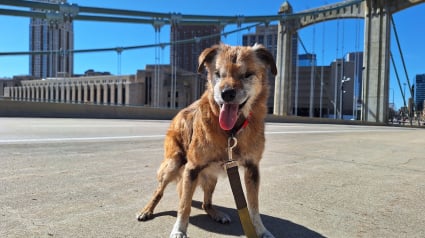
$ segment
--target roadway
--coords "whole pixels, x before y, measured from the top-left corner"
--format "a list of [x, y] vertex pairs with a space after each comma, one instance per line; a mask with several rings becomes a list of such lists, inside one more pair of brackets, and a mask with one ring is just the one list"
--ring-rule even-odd
[[[136, 222], [136, 213], [149, 199], [156, 184], [155, 174], [163, 154], [162, 143], [169, 121], [81, 119], [0, 118], [0, 237], [168, 237], [175, 220], [177, 203], [175, 185], [170, 185], [156, 211], [158, 216], [147, 222]], [[262, 174], [260, 204], [264, 223], [276, 237], [425, 237], [425, 167], [424, 130], [411, 128], [287, 123], [268, 123], [266, 129], [267, 144], [261, 169]], [[200, 208], [201, 192], [195, 194], [188, 233], [192, 237], [243, 237], [227, 179], [223, 177], [218, 183], [214, 199], [215, 203], [232, 216], [233, 222], [227, 225], [216, 224], [207, 217]]]

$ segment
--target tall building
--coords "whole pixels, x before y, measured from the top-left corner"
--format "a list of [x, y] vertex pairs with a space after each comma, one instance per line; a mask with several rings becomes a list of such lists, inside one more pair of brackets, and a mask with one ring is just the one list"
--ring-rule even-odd
[[416, 75], [415, 98], [415, 102], [416, 108], [418, 111], [422, 111], [424, 109], [425, 91], [425, 74], [420, 74], [422, 75]]
[[[310, 116], [310, 112], [312, 117], [327, 117], [332, 109], [332, 101], [329, 92], [331, 70], [331, 66], [317, 66], [313, 64], [306, 66], [301, 66], [293, 73], [292, 82], [292, 97], [293, 95], [292, 114], [298, 116]], [[313, 55], [315, 60], [315, 55]]]
[[[58, 77], [72, 76], [73, 72], [73, 54], [68, 51], [74, 49], [73, 23], [71, 18], [65, 18], [62, 12], [49, 12], [47, 19], [37, 18], [31, 18], [30, 23], [30, 51], [41, 51], [46, 52], [51, 51], [55, 53], [47, 54], [32, 54], [30, 57], [29, 74], [37, 78]], [[64, 0], [38, 0], [38, 2], [54, 3], [58, 4], [59, 3], [69, 6]], [[42, 11], [39, 9], [33, 9], [33, 11]]]
[[171, 33], [170, 37], [172, 42], [176, 42], [180, 41], [196, 39], [201, 37], [210, 36], [214, 36], [200, 40], [195, 43], [182, 43], [172, 44], [170, 48], [170, 59], [171, 65], [174, 65], [178, 68], [191, 72], [197, 72], [198, 64], [198, 58], [200, 54], [204, 49], [216, 44], [220, 43], [221, 38], [220, 33], [221, 33], [221, 29], [219, 25], [186, 25], [173, 24], [171, 27]]
[[[197, 73], [179, 69], [175, 72], [176, 80], [174, 98], [172, 96], [173, 94], [171, 90], [172, 78], [172, 67], [169, 65], [146, 65], [145, 70], [137, 70], [137, 78], [143, 79], [143, 101], [145, 106], [146, 105], [167, 108], [182, 108], [187, 106], [197, 99], [199, 96], [199, 90], [196, 88], [199, 81]], [[156, 74], [158, 74], [159, 84], [154, 81]], [[158, 71], [155, 70], [156, 67], [160, 67]]]
[[[278, 25], [269, 25], [267, 26], [257, 26], [254, 33], [244, 34], [242, 37], [242, 44], [245, 46], [252, 46], [256, 43], [264, 45], [272, 54], [275, 60], [277, 56], [278, 32]], [[275, 77], [270, 73], [268, 77], [269, 79], [270, 90], [268, 102], [267, 101], [268, 106], [268, 110], [270, 113], [273, 111], [274, 101]], [[296, 65], [296, 57], [298, 49], [298, 35], [294, 34], [292, 41], [292, 56], [293, 54], [292, 63], [293, 67], [297, 66]]]
[[305, 54], [299, 54], [298, 57], [298, 66], [302, 67], [309, 66], [309, 67], [313, 66], [317, 66], [317, 59], [316, 54], [307, 53]]
[[270, 25], [268, 26], [257, 26], [255, 31], [254, 33], [244, 34], [242, 40], [242, 44], [245, 46], [252, 46], [256, 43], [264, 45], [272, 54], [276, 59], [277, 51], [277, 41], [278, 25]]
[[360, 111], [362, 103], [361, 98], [362, 78], [363, 52], [352, 52], [345, 55], [345, 57], [337, 59], [331, 63], [331, 72], [330, 79], [327, 91], [332, 106], [330, 108], [330, 117], [337, 119], [360, 119]]
[[[346, 54], [345, 58], [345, 62], [346, 62], [353, 67], [352, 75], [347, 75], [347, 77], [351, 77], [352, 82], [352, 94], [351, 92], [345, 95], [353, 98], [351, 102], [351, 98], [345, 99], [344, 100], [351, 103], [346, 106], [352, 106], [353, 116], [354, 119], [360, 120], [360, 113], [362, 105], [362, 86], [363, 78], [362, 80], [363, 68], [363, 52], [351, 52]], [[348, 108], [344, 110], [350, 110]], [[348, 111], [348, 115], [350, 114]]]

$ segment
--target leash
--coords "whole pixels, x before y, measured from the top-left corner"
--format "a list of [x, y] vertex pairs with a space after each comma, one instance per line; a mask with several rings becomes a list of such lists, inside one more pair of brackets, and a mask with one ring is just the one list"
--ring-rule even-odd
[[240, 176], [239, 174], [237, 162], [233, 160], [232, 156], [233, 150], [237, 144], [237, 140], [232, 134], [228, 139], [228, 160], [224, 166], [227, 172], [230, 184], [236, 205], [243, 230], [247, 238], [258, 238], [253, 224], [248, 211], [247, 204], [244, 193], [242, 188]]

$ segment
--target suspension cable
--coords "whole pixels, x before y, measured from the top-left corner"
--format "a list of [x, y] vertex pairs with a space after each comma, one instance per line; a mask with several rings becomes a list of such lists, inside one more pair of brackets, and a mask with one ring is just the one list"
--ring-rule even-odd
[[[413, 97], [413, 93], [412, 89], [408, 75], [404, 58], [403, 54], [399, 40], [398, 34], [396, 28], [395, 22], [391, 14], [391, 21], [393, 29], [397, 44], [399, 52], [402, 62], [402, 63], [404, 70], [405, 74], [407, 83], [409, 88], [410, 96], [411, 97]], [[406, 103], [405, 104], [406, 106]]]
[[353, 102], [354, 100], [353, 107], [353, 115], [357, 120], [357, 107], [359, 91], [358, 85], [359, 81], [359, 77], [358, 70], [360, 65], [359, 52], [359, 48], [360, 39], [359, 41], [360, 36], [359, 31], [360, 33], [360, 25], [358, 19], [356, 22], [355, 45], [354, 66], [354, 70], [353, 89]]
[[[298, 103], [299, 89], [299, 61], [298, 50], [298, 46], [297, 48], [296, 67], [296, 69], [295, 74], [296, 72], [295, 83], [295, 102], [294, 108], [295, 106], [295, 113], [294, 111], [295, 116], [298, 116], [298, 107], [299, 101]], [[297, 44], [299, 43], [302, 47], [305, 53], [305, 54], [309, 54], [299, 34], [297, 34], [297, 38], [298, 38]]]
[[390, 53], [390, 57], [394, 70], [397, 80], [400, 90], [400, 91], [402, 95], [404, 106], [405, 108], [406, 106], [406, 102], [405, 95], [402, 88], [398, 72], [395, 64], [394, 59], [391, 52]]
[[298, 103], [299, 85], [299, 60], [298, 45], [301, 44], [304, 48], [305, 52], [306, 51], [305, 46], [304, 46], [300, 37], [298, 33], [297, 34], [297, 39], [298, 37], [297, 46], [297, 54], [295, 64], [296, 62], [295, 69], [295, 98], [294, 106], [295, 110], [294, 115], [297, 116], [298, 116]]
[[309, 53], [306, 48], [300, 36], [298, 36], [298, 40], [300, 43], [303, 49], [306, 54], [310, 54]]
[[341, 112], [339, 112], [339, 107], [337, 107], [338, 86], [337, 80], [338, 76], [338, 66], [339, 48], [339, 28], [340, 20], [338, 17], [337, 22], [337, 26], [336, 43], [336, 52], [335, 61], [336, 65], [335, 69], [334, 90], [334, 98], [333, 102], [334, 112], [333, 110], [334, 115], [334, 119], [337, 119], [337, 115]]
[[324, 83], [323, 79], [324, 75], [325, 55], [325, 23], [322, 23], [322, 43], [321, 48], [322, 60], [321, 65], [320, 84], [320, 95], [319, 104], [320, 104], [319, 108], [320, 112], [319, 113], [321, 119], [323, 115], [323, 89]]
[[315, 82], [314, 78], [315, 74], [315, 41], [316, 29], [314, 24], [313, 28], [312, 37], [312, 44], [311, 63], [310, 82], [310, 91], [309, 110], [309, 117], [313, 117], [314, 115], [314, 90]]
[[212, 34], [210, 35], [197, 37], [192, 39], [188, 39], [171, 42], [167, 42], [151, 44], [140, 45], [119, 47], [101, 48], [84, 49], [76, 50], [66, 50], [68, 51], [63, 50], [41, 51], [27, 51], [5, 52], [0, 52], [0, 56], [10, 56], [29, 55], [44, 54], [75, 53], [87, 53], [100, 52], [117, 51], [119, 48], [121, 51], [132, 50], [151, 48], [159, 47], [160, 48], [174, 44], [178, 45], [179, 44], [194, 43], [211, 38], [219, 36], [225, 36], [236, 33], [240, 31], [245, 31], [263, 24], [264, 23], [257, 23], [246, 27], [236, 29], [221, 33]]

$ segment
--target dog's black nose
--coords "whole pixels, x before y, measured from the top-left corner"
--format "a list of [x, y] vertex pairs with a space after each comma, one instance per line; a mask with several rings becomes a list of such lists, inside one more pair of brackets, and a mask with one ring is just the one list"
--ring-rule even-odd
[[228, 89], [224, 89], [221, 94], [222, 98], [225, 102], [230, 102], [235, 99], [236, 95], [236, 90], [231, 88], [226, 88]]

